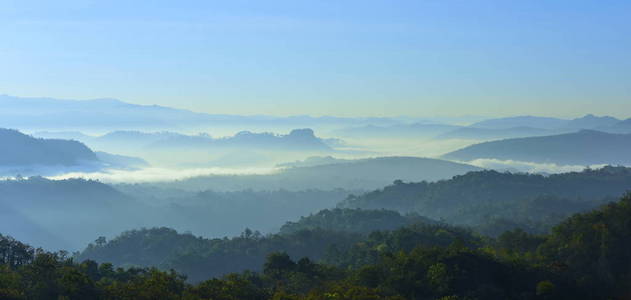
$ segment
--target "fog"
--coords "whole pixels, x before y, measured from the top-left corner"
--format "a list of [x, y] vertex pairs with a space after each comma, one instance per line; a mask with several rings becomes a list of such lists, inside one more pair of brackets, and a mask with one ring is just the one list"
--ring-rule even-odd
[[[446, 159], [446, 154], [489, 141], [511, 141], [526, 134], [547, 135], [546, 140], [557, 140], [557, 134], [585, 128], [615, 128], [616, 133], [624, 130], [624, 122], [611, 118], [586, 117], [575, 120], [554, 119], [537, 117], [489, 120], [473, 124], [479, 118], [371, 118], [234, 116], [202, 114], [163, 107], [139, 106], [112, 100], [78, 102], [49, 99], [29, 99], [25, 101], [3, 96], [10, 109], [3, 111], [5, 126], [18, 130], [0, 129], [0, 136], [4, 147], [0, 172], [0, 207], [4, 214], [1, 223], [5, 233], [48, 249], [80, 250], [99, 236], [113, 237], [126, 230], [144, 227], [165, 226], [207, 237], [236, 236], [247, 227], [266, 233], [274, 233], [286, 222], [315, 213], [322, 209], [335, 207], [347, 199], [402, 182], [436, 182], [472, 172], [487, 170], [548, 174], [581, 171], [587, 167], [598, 169], [607, 164], [580, 165], [551, 160], [544, 163], [500, 159], [491, 152], [475, 153], [486, 158], [467, 161]], [[617, 143], [626, 142], [627, 136], [603, 133], [608, 139]], [[584, 139], [584, 134], [558, 135], [560, 139]], [[586, 157], [592, 157], [591, 148], [580, 148], [575, 152]], [[543, 119], [547, 127], [535, 128]], [[61, 115], [64, 122], [54, 123]], [[534, 149], [540, 145], [525, 145]]]
[[203, 168], [175, 168], [153, 167], [132, 170], [112, 169], [93, 172], [69, 172], [53, 176], [45, 176], [50, 179], [57, 180], [75, 178], [80, 178], [103, 181], [109, 183], [138, 183], [155, 182], [180, 180], [198, 176], [211, 175], [265, 175], [274, 173], [279, 171], [279, 168], [223, 168], [219, 167]]
[[490, 169], [504, 171], [543, 174], [549, 174], [573, 172], [579, 172], [587, 168], [594, 169], [599, 169], [605, 166], [604, 164], [598, 165], [583, 166], [581, 165], [560, 165], [553, 163], [540, 163], [519, 161], [491, 159], [478, 159], [470, 161], [464, 162], [461, 163], [466, 163], [486, 169]]

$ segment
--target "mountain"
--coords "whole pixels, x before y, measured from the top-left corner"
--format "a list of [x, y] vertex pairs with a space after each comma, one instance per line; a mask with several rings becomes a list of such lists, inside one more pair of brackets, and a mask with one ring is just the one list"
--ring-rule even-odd
[[[92, 240], [95, 234], [108, 236], [129, 228], [146, 225], [140, 216], [151, 213], [149, 209], [109, 186], [99, 182], [79, 179], [59, 180], [50, 180], [40, 177], [31, 177], [26, 179], [0, 181], [0, 207], [12, 212], [9, 219], [3, 219], [3, 232], [10, 235], [16, 236], [33, 244], [50, 249], [59, 249], [74, 250]], [[21, 220], [12, 224], [6, 224], [12, 220]], [[56, 236], [65, 238], [61, 239], [52, 238]], [[41, 235], [47, 238], [40, 240]]]
[[96, 154], [83, 144], [76, 141], [53, 139], [40, 139], [21, 133], [17, 130], [5, 129], [0, 129], [0, 161], [0, 166], [30, 166], [34, 165], [49, 166], [73, 166], [88, 162], [99, 162]]
[[[147, 162], [139, 158], [112, 154], [98, 151], [94, 152], [81, 142], [74, 140], [36, 138], [22, 133], [16, 130], [0, 129], [0, 143], [4, 147], [0, 149], [0, 175], [13, 176], [17, 174], [50, 176], [70, 172], [92, 172], [101, 170], [105, 168], [113, 168], [118, 169], [144, 167], [148, 166]], [[73, 137], [77, 135], [72, 133]]]
[[543, 163], [552, 163], [566, 165], [593, 165], [598, 164], [631, 165], [631, 155], [629, 151], [631, 147], [631, 134], [614, 134], [590, 130], [583, 130], [575, 133], [538, 137], [522, 138], [488, 142], [473, 145], [445, 154], [441, 158], [462, 161], [469, 161], [477, 159], [493, 159]]
[[[245, 190], [229, 192], [220, 192], [209, 190], [193, 192], [167, 188], [163, 185], [134, 184], [132, 185], [116, 185], [115, 188], [141, 202], [153, 207], [155, 216], [151, 218], [153, 226], [166, 226], [210, 237], [219, 237], [237, 235], [247, 228], [254, 228], [264, 233], [276, 232], [287, 220], [294, 219], [327, 208], [331, 208], [351, 194], [359, 191], [337, 189], [328, 191], [316, 190], [288, 191], [287, 190], [259, 191]], [[143, 216], [145, 219], [152, 216]]]
[[231, 137], [215, 139], [207, 135], [188, 136], [186, 135], [176, 135], [156, 141], [146, 146], [153, 149], [160, 148], [247, 148], [289, 151], [303, 151], [307, 150], [316, 151], [331, 151], [332, 149], [322, 140], [316, 137], [312, 129], [295, 129], [286, 135], [278, 135], [270, 133], [255, 133], [247, 131], [240, 132]]
[[78, 179], [52, 180], [39, 177], [11, 180], [0, 180], [0, 227], [4, 234], [8, 234], [50, 250], [77, 250], [99, 236], [111, 237], [115, 234], [133, 228], [165, 226], [209, 237], [219, 237], [237, 235], [247, 228], [255, 228], [265, 233], [275, 232], [288, 220], [334, 206], [348, 195], [359, 191], [350, 190], [258, 191], [247, 190], [231, 192], [217, 192], [206, 189], [196, 192], [172, 189], [163, 184], [154, 185], [144, 184], [121, 184], [114, 186], [95, 181]]
[[281, 189], [294, 190], [317, 189], [328, 190], [335, 189], [360, 190], [375, 189], [391, 183], [395, 180], [414, 181], [428, 180], [433, 181], [444, 179], [471, 171], [476, 171], [482, 169], [469, 165], [436, 159], [412, 157], [380, 157], [377, 158], [350, 160], [337, 163], [304, 167], [293, 167], [282, 169], [275, 173], [264, 175], [219, 175], [195, 177], [174, 182], [159, 183], [161, 185], [195, 191], [209, 189], [221, 191], [230, 191], [247, 189], [260, 190], [274, 190]]
[[82, 133], [78, 131], [40, 131], [32, 133], [32, 136], [49, 139], [55, 139], [74, 140], [83, 142], [88, 141], [94, 138], [94, 136], [87, 135]]
[[321, 165], [335, 164], [342, 163], [349, 163], [354, 161], [351, 159], [342, 159], [336, 158], [332, 156], [313, 156], [305, 159], [296, 161], [277, 164], [277, 167], [285, 168], [298, 167], [311, 167]]
[[[366, 253], [379, 255], [374, 249], [392, 247], [399, 251], [410, 251], [416, 246], [429, 248], [439, 246], [445, 247], [457, 240], [466, 245], [479, 243], [479, 239], [467, 231], [445, 225], [428, 225], [415, 223], [412, 219], [401, 216], [395, 212], [346, 210], [360, 225], [349, 224], [350, 227], [333, 230], [327, 230], [317, 227], [313, 229], [303, 229], [282, 233], [263, 235], [258, 232], [247, 229], [238, 237], [209, 239], [181, 233], [165, 227], [127, 231], [108, 242], [103, 240], [101, 244], [91, 244], [76, 257], [80, 261], [88, 259], [100, 262], [110, 262], [117, 266], [136, 266], [145, 267], [152, 266], [167, 270], [172, 269], [187, 275], [190, 280], [194, 282], [233, 273], [249, 270], [260, 272], [267, 256], [274, 252], [281, 251], [295, 258], [305, 258], [312, 261], [319, 261], [337, 257], [343, 251], [365, 247], [362, 254]], [[368, 232], [356, 233], [361, 225], [365, 225], [367, 230], [372, 228], [384, 230], [368, 237]], [[378, 299], [372, 298], [354, 298], [356, 299]], [[380, 221], [372, 225], [371, 221]]]
[[44, 130], [60, 130], [105, 131], [137, 129], [142, 130], [176, 130], [181, 131], [187, 129], [229, 128], [233, 129], [254, 128], [269, 130], [286, 130], [292, 128], [327, 126], [339, 127], [350, 126], [358, 126], [370, 124], [385, 126], [403, 123], [395, 118], [345, 118], [325, 116], [321, 117], [301, 116], [279, 117], [258, 115], [254, 116], [248, 116], [198, 113], [186, 110], [154, 105], [140, 105], [132, 104], [113, 99], [79, 100], [65, 100], [49, 98], [28, 98], [0, 95], [0, 127], [19, 128], [25, 130], [39, 131]]
[[157, 142], [167, 139], [180, 137], [185, 135], [172, 132], [151, 132], [129, 131], [116, 131], [92, 138], [91, 143], [98, 144], [128, 145], [129, 146], [144, 147]]
[[583, 117], [571, 120], [564, 125], [565, 128], [578, 129], [598, 129], [610, 127], [615, 125], [621, 121], [615, 117], [605, 116], [599, 117], [592, 114], [588, 114]]
[[487, 140], [511, 138], [550, 135], [558, 132], [548, 129], [544, 129], [529, 127], [494, 128], [463, 127], [442, 134], [436, 137], [438, 139], [460, 139], [483, 140]]
[[470, 127], [482, 128], [501, 129], [505, 129], [519, 127], [525, 127], [547, 129], [554, 129], [563, 127], [568, 121], [563, 119], [553, 118], [548, 117], [528, 116], [515, 116], [517, 117], [512, 117], [492, 119], [481, 121], [470, 125]]
[[333, 245], [342, 248], [346, 248], [360, 239], [358, 234], [339, 232], [331, 232], [322, 230], [306, 231], [285, 235], [276, 234], [272, 235], [265, 235], [249, 230], [244, 231], [241, 235], [232, 238], [212, 239], [197, 237], [191, 234], [183, 234], [169, 228], [157, 228], [133, 230], [124, 232], [107, 243], [98, 245], [91, 244], [76, 258], [81, 261], [88, 259], [100, 262], [110, 262], [117, 266], [134, 266], [145, 267], [152, 266], [164, 269], [174, 269], [188, 276], [190, 280], [196, 282], [233, 273], [241, 272], [247, 270], [261, 271], [261, 267], [265, 261], [266, 256], [276, 251], [283, 251], [294, 257], [308, 257], [313, 260], [320, 260]]
[[604, 129], [606, 131], [616, 133], [631, 133], [631, 118], [624, 120], [617, 123]]
[[553, 130], [570, 130], [593, 129], [602, 130], [605, 128], [616, 125], [620, 120], [610, 116], [596, 116], [592, 114], [587, 114], [585, 116], [573, 119], [563, 119], [546, 117], [530, 116], [521, 116], [502, 118], [484, 120], [471, 125], [468, 127], [492, 129], [506, 129], [518, 127], [524, 127]]
[[536, 232], [543, 232], [570, 214], [591, 209], [608, 202], [612, 197], [618, 197], [631, 189], [631, 168], [619, 167], [605, 167], [598, 170], [589, 170], [545, 176], [541, 175], [501, 173], [493, 171], [470, 172], [464, 175], [456, 176], [451, 179], [434, 182], [404, 183], [400, 182], [372, 192], [357, 196], [350, 196], [338, 206], [342, 208], [380, 209], [394, 210], [404, 213], [414, 212], [426, 217], [451, 223], [483, 228], [482, 232], [489, 234], [497, 234], [507, 229], [521, 228]]
[[370, 210], [334, 208], [336, 209], [325, 209], [313, 214], [301, 217], [298, 221], [285, 223], [280, 230], [280, 234], [288, 234], [295, 233], [306, 230], [311, 230], [322, 229], [330, 231], [341, 231], [367, 234], [379, 230], [393, 230], [398, 228], [415, 224], [431, 224], [436, 222], [415, 214], [402, 215], [395, 211], [383, 210]]
[[[450, 299], [627, 299], [631, 291], [627, 279], [631, 277], [630, 235], [631, 195], [627, 194], [617, 202], [612, 202], [593, 211], [570, 216], [548, 234], [534, 235], [519, 229], [504, 232], [496, 239], [481, 237], [466, 229], [439, 224], [406, 226], [395, 230], [375, 231], [368, 235], [337, 231], [303, 230], [288, 234], [265, 235], [248, 230], [231, 239], [206, 239], [164, 227], [128, 231], [109, 241], [101, 236], [83, 251], [68, 259], [64, 254], [41, 251], [0, 233], [0, 266], [2, 270], [0, 299], [20, 299], [29, 294], [34, 299], [96, 299], [101, 297], [116, 299]], [[384, 211], [368, 212], [352, 211], [353, 220], [366, 224], [383, 212], [388, 220], [396, 216]]]
[[110, 151], [121, 149], [149, 150], [153, 151], [162, 149], [166, 150], [173, 149], [201, 149], [234, 148], [267, 150], [300, 151], [308, 150], [315, 151], [332, 151], [328, 144], [341, 144], [343, 141], [332, 139], [323, 139], [316, 137], [313, 129], [292, 129], [289, 134], [257, 133], [246, 131], [242, 131], [232, 136], [216, 138], [204, 133], [193, 135], [187, 135], [179, 133], [166, 131], [161, 132], [123, 131], [113, 131], [100, 136], [90, 136], [76, 132], [40, 132], [35, 135], [51, 137], [64, 137], [79, 140], [97, 149], [106, 149]]
[[413, 123], [415, 124], [403, 124], [387, 126], [366, 125], [366, 126], [344, 128], [333, 131], [333, 134], [344, 137], [363, 138], [385, 138], [390, 139], [395, 138], [430, 138], [458, 128], [461, 126], [442, 124]]
[[51, 232], [37, 221], [32, 219], [26, 215], [14, 209], [6, 203], [0, 200], [0, 228], [2, 228], [4, 233], [9, 233], [14, 237], [21, 240], [30, 241], [37, 246], [49, 246], [54, 245], [52, 249], [69, 249], [74, 246], [65, 239], [63, 233], [59, 233], [55, 234]]
[[105, 152], [97, 151], [95, 153], [99, 161], [105, 164], [107, 167], [119, 169], [127, 169], [132, 168], [130, 169], [146, 167], [150, 165], [143, 159], [135, 157], [120, 155], [112, 154]]

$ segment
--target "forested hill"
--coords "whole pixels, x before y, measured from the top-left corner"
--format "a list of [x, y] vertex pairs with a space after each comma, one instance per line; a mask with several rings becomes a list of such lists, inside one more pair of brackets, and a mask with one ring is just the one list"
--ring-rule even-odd
[[149, 213], [147, 209], [110, 186], [99, 182], [81, 179], [51, 180], [40, 177], [31, 177], [26, 179], [0, 181], [0, 208], [8, 209], [11, 213], [0, 214], [0, 226], [5, 234], [9, 234], [15, 237], [38, 246], [42, 246], [48, 249], [60, 249], [73, 250], [83, 246], [93, 239], [95, 233], [102, 235], [108, 235], [120, 232], [134, 226], [142, 225], [140, 217]]
[[378, 230], [392, 230], [409, 225], [416, 224], [431, 224], [436, 222], [427, 218], [414, 214], [402, 215], [394, 211], [382, 210], [343, 209], [339, 208], [333, 209], [325, 209], [305, 217], [301, 217], [297, 222], [288, 222], [280, 228], [280, 233], [287, 234], [298, 232], [304, 230], [324, 229], [334, 231], [341, 231], [361, 233], [368, 233]]
[[495, 171], [486, 171], [472, 172], [446, 180], [430, 183], [426, 182], [412, 183], [398, 182], [385, 188], [358, 196], [350, 196], [338, 206], [342, 207], [370, 209], [389, 209], [404, 212], [415, 212], [421, 215], [435, 219], [443, 219], [450, 223], [477, 226], [487, 225], [491, 221], [518, 223], [519, 227], [532, 227], [543, 226], [542, 231], [569, 214], [590, 209], [606, 202], [608, 197], [618, 197], [626, 191], [631, 190], [631, 168], [619, 167], [605, 167], [597, 170], [588, 169], [583, 171], [545, 176], [541, 175], [502, 173]]
[[[164, 229], [145, 230], [130, 233], [116, 242], [107, 243], [102, 239], [91, 247], [109, 251], [115, 259], [129, 258], [138, 253], [165, 255], [175, 244], [196, 246], [177, 262], [178, 266], [191, 267], [198, 271], [189, 283], [181, 273], [147, 268], [116, 268], [108, 263], [98, 264], [91, 260], [81, 261], [63, 254], [37, 251], [30, 246], [0, 234], [0, 299], [241, 299], [248, 300], [281, 299], [303, 300], [324, 299], [354, 300], [359, 299], [391, 300], [414, 299], [568, 299], [627, 299], [631, 291], [629, 284], [631, 257], [629, 253], [631, 229], [628, 225], [631, 214], [631, 194], [622, 199], [592, 212], [573, 216], [556, 227], [550, 235], [534, 236], [518, 230], [506, 232], [495, 240], [479, 240], [458, 229], [437, 226], [404, 228], [388, 232], [375, 232], [346, 248], [330, 252], [322, 264], [305, 257], [299, 259], [284, 252], [269, 252], [255, 269], [262, 272], [243, 272], [192, 284], [217, 272], [224, 266], [234, 268], [260, 254], [257, 249], [272, 250], [258, 245], [269, 244], [269, 240], [250, 232], [232, 240], [206, 240]], [[307, 232], [302, 234], [302, 239], [286, 239], [280, 248], [292, 251], [291, 245], [301, 245], [302, 249], [315, 250], [304, 240], [311, 235]], [[337, 240], [331, 232], [322, 232], [310, 240], [317, 245]], [[210, 259], [212, 253], [217, 254], [217, 260]], [[223, 244], [235, 247], [211, 247]], [[121, 251], [125, 246], [134, 251]]]
[[631, 149], [631, 134], [615, 134], [589, 130], [583, 130], [578, 132], [565, 134], [537, 137], [519, 138], [488, 142], [473, 145], [445, 154], [443, 158], [452, 160], [467, 161], [478, 159], [489, 159], [512, 160], [543, 163], [552, 163], [568, 165], [593, 165], [598, 164], [631, 165], [631, 155], [628, 149]]
[[[111, 262], [118, 266], [155, 266], [165, 269], [174, 269], [187, 275], [193, 282], [223, 275], [228, 273], [249, 270], [259, 271], [269, 253], [280, 251], [288, 253], [293, 258], [307, 257], [315, 261], [339, 261], [344, 260], [343, 264], [352, 264], [375, 258], [375, 253], [362, 253], [356, 256], [339, 255], [348, 251], [358, 243], [368, 247], [364, 251], [382, 244], [395, 250], [404, 250], [408, 251], [417, 246], [447, 246], [456, 241], [475, 246], [480, 243], [479, 238], [472, 235], [470, 231], [441, 224], [414, 223], [420, 218], [406, 218], [396, 213], [379, 210], [363, 212], [347, 210], [333, 212], [332, 214], [342, 213], [355, 216], [353, 220], [366, 224], [371, 220], [380, 219], [385, 221], [372, 225], [374, 230], [391, 230], [370, 235], [364, 226], [354, 226], [350, 224], [345, 228], [330, 229], [319, 226], [304, 226], [295, 230], [287, 230], [283, 233], [266, 235], [246, 229], [240, 236], [220, 239], [207, 239], [177, 232], [168, 228], [156, 228], [127, 231], [108, 242], [103, 238], [90, 245], [76, 258], [80, 261], [89, 259], [101, 262]], [[328, 218], [332, 223], [336, 223], [333, 218]], [[390, 224], [386, 219], [395, 221]]]
[[23, 134], [16, 130], [4, 129], [0, 129], [0, 162], [0, 166], [21, 166], [32, 165], [67, 166], [78, 165], [84, 162], [94, 162], [98, 161], [96, 154], [83, 144], [77, 141], [50, 139], [39, 139]]

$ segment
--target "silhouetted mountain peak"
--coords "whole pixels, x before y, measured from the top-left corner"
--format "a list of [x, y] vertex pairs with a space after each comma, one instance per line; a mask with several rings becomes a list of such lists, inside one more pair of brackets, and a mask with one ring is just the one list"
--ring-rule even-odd
[[585, 116], [568, 121], [568, 123], [564, 126], [568, 128], [581, 129], [590, 129], [605, 128], [613, 125], [621, 121], [611, 116], [596, 116], [592, 114], [587, 114]]
[[313, 130], [308, 128], [304, 128], [306, 129], [295, 129], [290, 132], [288, 136], [292, 138], [314, 139], [316, 139], [316, 137]]
[[96, 154], [83, 144], [77, 141], [54, 139], [41, 139], [26, 135], [16, 130], [10, 129], [0, 129], [0, 161], [0, 165], [6, 166], [45, 165], [76, 165], [86, 161], [98, 161]]

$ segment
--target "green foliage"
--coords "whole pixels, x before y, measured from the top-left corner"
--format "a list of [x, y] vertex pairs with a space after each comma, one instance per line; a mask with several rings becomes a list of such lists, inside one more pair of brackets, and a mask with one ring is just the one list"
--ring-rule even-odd
[[551, 296], [554, 292], [555, 287], [553, 283], [547, 280], [546, 280], [538, 283], [537, 282], [536, 291], [536, 295], [539, 296], [547, 297]]
[[339, 249], [330, 249], [325, 258], [325, 262], [344, 267], [357, 268], [367, 264], [372, 264], [379, 260], [382, 256], [402, 251], [410, 251], [418, 247], [430, 248], [435, 246], [444, 247], [456, 244], [462, 244], [474, 248], [479, 247], [482, 243], [482, 239], [472, 234], [469, 230], [440, 224], [417, 224], [391, 231], [375, 231], [362, 241], [354, 244], [347, 250], [343, 251]]
[[415, 212], [434, 219], [443, 220], [451, 224], [472, 226], [479, 232], [492, 236], [496, 236], [507, 230], [521, 228], [533, 233], [546, 233], [553, 226], [572, 214], [593, 209], [618, 197], [631, 188], [631, 168], [609, 166], [598, 170], [587, 169], [581, 172], [574, 172], [545, 176], [541, 175], [502, 173], [495, 171], [486, 171], [472, 172], [437, 182], [399, 183], [359, 196], [350, 196], [338, 206], [347, 208], [380, 209], [394, 210], [404, 213]]
[[596, 297], [602, 294], [613, 293], [620, 296], [631, 295], [631, 251], [631, 238], [631, 194], [628, 194], [618, 202], [609, 204], [598, 210], [573, 216], [554, 228], [552, 233], [539, 249], [540, 254], [545, 257], [547, 262], [563, 270], [584, 289], [583, 293]]
[[164, 270], [173, 269], [187, 275], [189, 280], [197, 282], [226, 274], [248, 270], [260, 271], [268, 253], [282, 251], [293, 257], [308, 257], [315, 260], [321, 259], [330, 247], [335, 246], [342, 249], [346, 249], [361, 239], [361, 235], [357, 234], [335, 231], [328, 231], [320, 229], [298, 231], [290, 234], [279, 234], [264, 236], [259, 233], [246, 229], [239, 237], [218, 239], [208, 239], [198, 238], [190, 234], [179, 234], [175, 230], [167, 228], [154, 228], [129, 231], [101, 246], [91, 244], [76, 259], [81, 260], [89, 259], [101, 262], [111, 262], [118, 266], [138, 266], [143, 267], [156, 266]]
[[[437, 224], [424, 224], [405, 227], [392, 231], [377, 231], [356, 240], [346, 249], [330, 250], [326, 260], [329, 264], [317, 263], [308, 258], [294, 260], [288, 251], [266, 251], [272, 240], [292, 250], [292, 245], [313, 246], [309, 241], [321, 243], [326, 238], [335, 239], [336, 231], [301, 231], [289, 236], [294, 242], [288, 243], [284, 235], [263, 237], [249, 230], [237, 238], [219, 243], [162, 229], [140, 231], [144, 239], [134, 245], [143, 245], [153, 250], [156, 245], [167, 246], [170, 239], [180, 239], [197, 246], [215, 246], [214, 252], [232, 249], [232, 254], [212, 254], [233, 264], [247, 258], [248, 252], [265, 253], [259, 266], [260, 273], [244, 271], [193, 283], [176, 271], [151, 268], [115, 268], [109, 263], [98, 264], [89, 260], [77, 263], [62, 253], [49, 253], [37, 250], [4, 236], [0, 236], [0, 245], [4, 245], [3, 260], [0, 266], [0, 299], [170, 299], [257, 300], [270, 299], [303, 300], [338, 299], [346, 300], [385, 299], [391, 300], [416, 299], [472, 300], [483, 299], [626, 299], [631, 292], [628, 284], [631, 273], [631, 241], [631, 193], [619, 201], [590, 212], [572, 216], [554, 228], [551, 234], [535, 235], [519, 230], [502, 233], [498, 239], [482, 239], [463, 229]], [[115, 239], [93, 249], [119, 246], [124, 240]], [[212, 272], [212, 265], [205, 265], [202, 259], [200, 271]], [[138, 237], [138, 231], [124, 238]], [[211, 260], [217, 266], [219, 260]]]
[[324, 209], [315, 214], [303, 217], [297, 222], [288, 222], [279, 230], [283, 234], [288, 234], [303, 230], [323, 229], [327, 230], [363, 233], [369, 233], [378, 230], [393, 230], [408, 225], [419, 223], [434, 223], [433, 221], [415, 214], [410, 214], [404, 216], [394, 211], [382, 210], [344, 209], [338, 208], [333, 209]]

